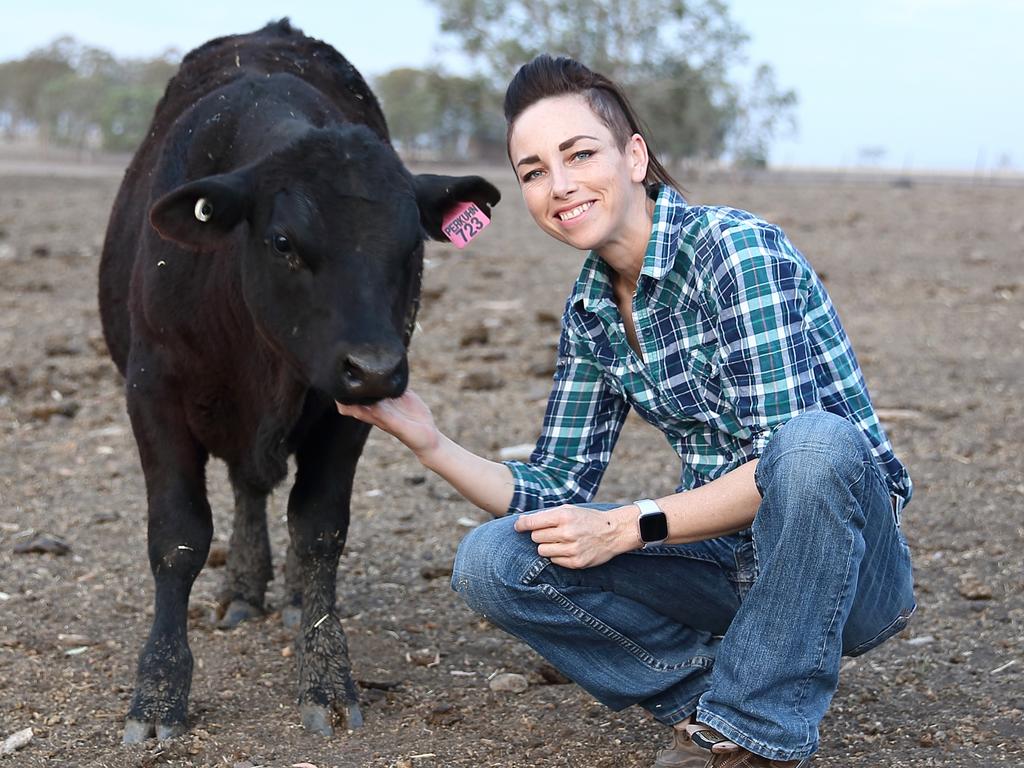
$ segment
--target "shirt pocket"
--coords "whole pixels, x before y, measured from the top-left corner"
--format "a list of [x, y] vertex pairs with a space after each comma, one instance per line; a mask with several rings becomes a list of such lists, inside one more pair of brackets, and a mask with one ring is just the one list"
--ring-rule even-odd
[[706, 422], [708, 413], [720, 411], [721, 391], [719, 369], [715, 359], [717, 345], [713, 343], [692, 345], [687, 348], [680, 347], [668, 353], [662, 362], [662, 374], [659, 378], [661, 398], [670, 409], [681, 417], [694, 418]]

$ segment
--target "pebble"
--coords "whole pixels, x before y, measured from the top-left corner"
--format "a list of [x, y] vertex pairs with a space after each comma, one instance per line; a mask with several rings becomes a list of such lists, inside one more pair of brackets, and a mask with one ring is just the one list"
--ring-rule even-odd
[[461, 388], [465, 390], [480, 391], [486, 391], [499, 389], [504, 386], [504, 381], [493, 371], [485, 370], [467, 372], [461, 382]]
[[446, 566], [423, 566], [420, 570], [420, 576], [427, 580], [433, 580], [441, 578], [446, 578], [452, 575], [452, 568], [450, 564]]
[[57, 635], [58, 641], [61, 645], [70, 647], [83, 646], [87, 646], [95, 644], [88, 636], [80, 634], [67, 634], [61, 633]]
[[522, 693], [528, 689], [529, 683], [524, 675], [513, 673], [503, 673], [495, 676], [489, 681], [488, 685], [492, 691], [506, 693]]
[[48, 420], [56, 415], [72, 418], [77, 415], [81, 407], [80, 403], [72, 399], [68, 399], [36, 406], [30, 410], [30, 416], [37, 420]]
[[969, 573], [965, 573], [960, 576], [958, 591], [965, 598], [971, 600], [991, 600], [993, 597], [993, 590], [989, 585], [981, 581], [976, 575]]
[[440, 656], [438, 650], [427, 647], [407, 652], [406, 657], [407, 661], [418, 666], [430, 667], [435, 666], [440, 663]]
[[10, 754], [28, 745], [34, 736], [33, 729], [29, 727], [14, 733], [5, 738], [0, 748], [0, 754]]
[[471, 326], [462, 333], [460, 340], [460, 347], [466, 347], [474, 345], [486, 345], [489, 341], [489, 329], [482, 322]]
[[65, 540], [58, 536], [44, 533], [37, 533], [28, 540], [14, 545], [13, 552], [17, 554], [26, 554], [33, 553], [44, 554], [65, 555], [71, 551], [71, 547]]

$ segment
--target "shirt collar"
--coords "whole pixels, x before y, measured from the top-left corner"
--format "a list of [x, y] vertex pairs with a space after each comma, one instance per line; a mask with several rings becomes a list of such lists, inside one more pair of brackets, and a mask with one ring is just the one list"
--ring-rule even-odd
[[[667, 184], [661, 184], [655, 203], [652, 227], [641, 270], [638, 291], [652, 288], [673, 268], [678, 248], [678, 235], [680, 227], [680, 214], [687, 204], [680, 193]], [[615, 302], [611, 284], [611, 269], [594, 251], [590, 251], [583, 264], [570, 298], [571, 305], [581, 305], [585, 310], [593, 312], [606, 302]]]

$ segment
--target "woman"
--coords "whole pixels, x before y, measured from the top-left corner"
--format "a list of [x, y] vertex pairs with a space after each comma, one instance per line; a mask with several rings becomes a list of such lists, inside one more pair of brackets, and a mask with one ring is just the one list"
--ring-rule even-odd
[[[879, 425], [849, 342], [820, 280], [779, 229], [737, 209], [687, 205], [670, 176], [651, 154], [632, 109], [616, 85], [573, 60], [541, 56], [519, 69], [505, 96], [509, 156], [533, 221], [549, 235], [589, 254], [565, 307], [555, 378], [539, 441], [529, 462], [494, 463], [466, 451], [438, 432], [425, 405], [412, 393], [372, 406], [339, 406], [340, 411], [390, 431], [473, 503], [499, 517], [468, 534], [456, 556], [452, 584], [471, 607], [534, 648], [599, 700], [616, 710], [637, 703], [674, 730], [672, 746], [659, 752], [654, 766], [803, 766], [818, 747], [818, 726], [837, 686], [840, 657], [864, 652], [903, 628], [915, 606], [908, 546], [897, 526], [912, 485]], [[683, 461], [680, 486], [673, 495], [618, 505], [589, 505], [629, 407], [663, 431]]]

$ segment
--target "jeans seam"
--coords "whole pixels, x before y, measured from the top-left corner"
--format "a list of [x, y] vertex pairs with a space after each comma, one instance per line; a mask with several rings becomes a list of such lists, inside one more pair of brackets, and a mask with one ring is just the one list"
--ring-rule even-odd
[[577, 605], [550, 584], [542, 583], [536, 586], [547, 597], [565, 610], [582, 624], [616, 643], [636, 659], [650, 668], [659, 671], [672, 671], [689, 667], [709, 668], [712, 662], [710, 658], [700, 656], [675, 664], [669, 664], [658, 659], [645, 649], [620, 633]]
[[898, 632], [905, 628], [916, 611], [917, 607], [916, 602], [907, 612], [902, 611], [888, 624], [871, 638], [846, 651], [844, 655], [851, 657], [857, 656], [871, 649]]
[[[812, 728], [803, 710], [803, 706], [810, 683], [812, 678], [823, 671], [825, 658], [825, 650], [828, 638], [835, 628], [840, 606], [848, 592], [852, 567], [853, 544], [848, 549], [847, 560], [841, 589], [832, 602], [834, 606], [833, 613], [825, 630], [821, 637], [817, 663], [813, 672], [805, 677], [798, 693], [794, 706], [794, 714], [798, 714], [804, 722], [805, 733], [809, 734]], [[848, 525], [854, 514], [853, 506], [861, 504], [853, 494], [853, 489], [863, 478], [867, 468], [862, 463], [862, 471], [860, 475], [848, 488], [848, 492], [854, 503], [850, 504], [850, 514], [843, 517], [844, 525]]]

